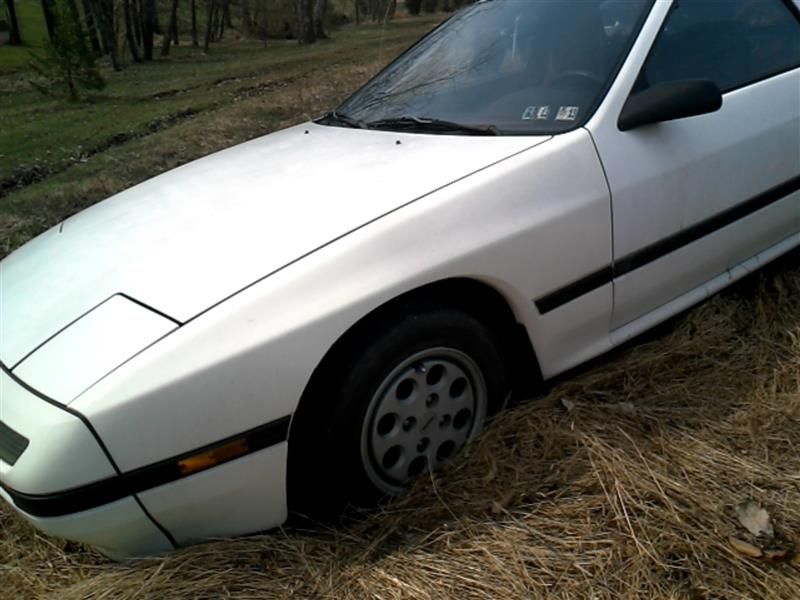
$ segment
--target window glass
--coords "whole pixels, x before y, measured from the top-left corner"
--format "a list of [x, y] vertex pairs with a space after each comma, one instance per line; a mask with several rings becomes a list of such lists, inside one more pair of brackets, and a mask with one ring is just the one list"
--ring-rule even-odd
[[783, 0], [677, 0], [636, 84], [635, 91], [640, 91], [658, 83], [677, 80], [703, 78], [712, 80], [724, 92], [800, 66], [800, 23]]
[[[653, 0], [493, 0], [479, 2], [457, 14], [397, 60], [337, 109], [336, 113], [364, 125], [378, 129], [409, 128], [414, 119], [431, 119], [493, 128], [500, 133], [519, 134], [555, 133], [575, 128], [591, 114], [631, 44]], [[336, 119], [326, 119], [323, 124], [337, 125]]]

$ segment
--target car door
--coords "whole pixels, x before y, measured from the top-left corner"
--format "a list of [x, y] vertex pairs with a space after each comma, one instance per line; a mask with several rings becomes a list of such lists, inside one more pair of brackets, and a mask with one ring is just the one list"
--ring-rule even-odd
[[[612, 111], [600, 112], [588, 125], [605, 170], [612, 197], [613, 218], [615, 294], [612, 331], [701, 286], [731, 268], [798, 233], [800, 229], [800, 45], [800, 13], [791, 0], [675, 0], [668, 6], [658, 2], [638, 44], [631, 54], [616, 89], [617, 103], [611, 98]], [[723, 108], [711, 114], [650, 125], [623, 132], [617, 126], [619, 110], [628, 96], [663, 82], [702, 78], [714, 81], [723, 93]], [[648, 35], [656, 37], [651, 46], [645, 46]]]

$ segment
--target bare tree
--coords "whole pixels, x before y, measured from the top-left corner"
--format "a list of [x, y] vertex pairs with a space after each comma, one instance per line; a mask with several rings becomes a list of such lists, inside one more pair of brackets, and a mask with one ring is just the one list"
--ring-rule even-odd
[[54, 11], [53, 0], [41, 0], [42, 9], [46, 27], [50, 41], [53, 41], [55, 33], [55, 15]]
[[231, 28], [232, 30], [233, 26], [230, 8], [230, 0], [223, 0], [223, 15], [225, 27]]
[[253, 16], [253, 24], [258, 36], [262, 41], [265, 48], [267, 47], [269, 27], [267, 12], [267, 4], [269, 0], [255, 0]]
[[327, 10], [328, 0], [316, 0], [314, 11], [314, 31], [316, 39], [327, 39], [328, 37], [325, 31], [325, 17]]
[[[170, 24], [170, 34], [172, 38], [172, 44], [177, 46], [180, 42], [179, 41], [179, 30], [177, 16], [177, 12], [175, 18]], [[177, 7], [176, 5], [176, 11], [177, 11]]]
[[153, 28], [154, 34], [161, 35], [164, 33], [161, 27], [159, 19], [158, 6], [155, 0], [153, 2]]
[[22, 45], [22, 41], [17, 18], [15, 4], [15, 0], [6, 0], [10, 31], [9, 44], [12, 45]]
[[296, 0], [297, 39], [300, 44], [310, 44], [315, 42], [316, 38], [314, 24], [314, 0]]
[[123, 18], [125, 27], [126, 41], [132, 57], [135, 62], [141, 62], [141, 58], [135, 33], [135, 23], [136, 21], [131, 0], [123, 0]]
[[141, 48], [143, 39], [142, 32], [141, 7], [141, 0], [130, 0], [132, 23], [137, 44]]
[[99, 31], [103, 49], [110, 57], [114, 70], [117, 71], [121, 70], [119, 62], [117, 46], [117, 38], [115, 26], [113, 0], [92, 0], [92, 8]]
[[207, 0], [208, 6], [207, 17], [206, 30], [204, 44], [204, 51], [208, 52], [211, 39], [213, 31], [214, 17], [216, 10], [216, 0]]
[[82, 5], [87, 34], [91, 44], [93, 52], [98, 55], [102, 52], [99, 40], [99, 36], [95, 20], [94, 12], [90, 0], [82, 0]]
[[170, 18], [167, 31], [163, 37], [160, 56], [164, 57], [168, 55], [171, 41], [177, 37], [177, 16], [178, 0], [172, 0], [170, 14]]
[[150, 62], [153, 58], [154, 32], [155, 14], [155, 0], [142, 0], [141, 9], [142, 51], [144, 60]]
[[244, 32], [250, 34], [254, 29], [254, 23], [250, 8], [250, 4], [249, 0], [241, 0], [242, 23], [242, 27]]
[[215, 41], [220, 41], [223, 39], [226, 26], [230, 26], [230, 21], [229, 0], [220, 0], [217, 9], [217, 15], [215, 32]]
[[197, 17], [196, 0], [191, 0], [191, 24], [192, 44], [195, 48], [199, 46], [198, 40]]

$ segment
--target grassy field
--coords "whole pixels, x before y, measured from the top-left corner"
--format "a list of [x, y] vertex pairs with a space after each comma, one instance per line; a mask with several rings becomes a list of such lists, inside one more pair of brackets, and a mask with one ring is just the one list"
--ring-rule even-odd
[[[0, 595], [1, 599], [246, 598], [542, 598], [797, 599], [800, 595], [800, 561], [794, 551], [800, 535], [800, 257], [797, 252], [668, 325], [654, 335], [548, 387], [540, 397], [503, 412], [446, 473], [419, 482], [409, 494], [393, 504], [330, 529], [290, 531], [187, 548], [167, 557], [120, 565], [111, 563], [90, 549], [41, 535], [0, 504]], [[249, 42], [217, 49], [208, 56], [182, 48], [170, 60], [112, 75], [106, 95], [79, 107], [55, 103], [30, 93], [21, 72], [0, 77], [0, 180], [8, 182], [0, 195], [0, 256], [76, 211], [112, 193], [196, 157], [301, 120], [329, 108], [437, 20], [423, 19], [340, 31], [332, 42], [307, 48], [285, 45], [265, 50]], [[770, 540], [753, 538], [740, 524], [735, 508], [751, 500], [768, 510], [777, 534]], [[734, 549], [731, 538], [755, 544], [766, 555], [752, 558]]]

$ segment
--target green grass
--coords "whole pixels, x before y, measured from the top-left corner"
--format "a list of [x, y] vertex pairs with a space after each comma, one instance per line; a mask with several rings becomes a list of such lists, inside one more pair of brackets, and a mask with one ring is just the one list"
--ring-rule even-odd
[[[184, 162], [316, 115], [335, 106], [380, 67], [437, 23], [440, 17], [413, 19], [400, 19], [385, 26], [347, 27], [333, 33], [332, 40], [308, 46], [287, 42], [272, 43], [266, 49], [257, 41], [230, 42], [214, 47], [208, 55], [185, 45], [174, 49], [171, 57], [148, 64], [130, 64], [119, 74], [102, 64], [108, 87], [88, 102], [73, 104], [47, 99], [29, 88], [24, 71], [0, 76], [0, 257], [44, 229], [96, 201]], [[42, 180], [2, 194], [2, 182], [18, 181], [25, 174], [34, 173]]]
[[[47, 38], [46, 30], [40, 2], [36, 0], [16, 0], [15, 4], [23, 45], [18, 47], [5, 45], [0, 47], [0, 75], [16, 72], [26, 69], [30, 59], [30, 53], [40, 51]], [[5, 13], [5, 5], [1, 10]]]

